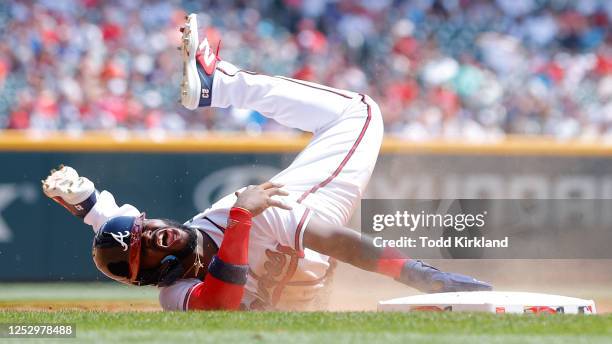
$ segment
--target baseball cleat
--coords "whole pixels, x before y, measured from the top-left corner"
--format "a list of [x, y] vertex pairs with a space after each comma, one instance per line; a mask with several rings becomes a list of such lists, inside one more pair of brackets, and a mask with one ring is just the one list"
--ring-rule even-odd
[[186, 23], [184, 27], [180, 28], [182, 35], [182, 41], [183, 75], [181, 87], [181, 104], [188, 109], [193, 110], [199, 107], [210, 106], [212, 97], [212, 93], [213, 79], [216, 63], [219, 59], [213, 52], [207, 39], [199, 43], [197, 18], [196, 14], [190, 14], [186, 19]]
[[480, 281], [472, 277], [460, 274], [441, 271], [419, 260], [413, 260], [406, 264], [403, 269], [400, 276], [397, 280], [403, 283], [413, 287], [423, 292], [430, 293], [456, 292], [469, 291], [488, 291], [492, 290], [492, 286], [486, 282]]
[[44, 180], [42, 180], [42, 188], [45, 195], [64, 207], [74, 215], [83, 218], [96, 203], [96, 191], [93, 183], [85, 177], [80, 177], [74, 169], [68, 166], [61, 165], [56, 169], [51, 170], [49, 176]]

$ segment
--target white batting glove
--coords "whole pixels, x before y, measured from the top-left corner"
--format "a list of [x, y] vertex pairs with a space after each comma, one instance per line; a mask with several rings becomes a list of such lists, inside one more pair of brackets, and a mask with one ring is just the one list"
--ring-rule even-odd
[[84, 218], [95, 204], [97, 199], [96, 190], [94, 184], [87, 177], [80, 177], [74, 169], [68, 166], [60, 165], [57, 170], [53, 169], [48, 177], [42, 181], [42, 188], [45, 195], [63, 206], [77, 217]]

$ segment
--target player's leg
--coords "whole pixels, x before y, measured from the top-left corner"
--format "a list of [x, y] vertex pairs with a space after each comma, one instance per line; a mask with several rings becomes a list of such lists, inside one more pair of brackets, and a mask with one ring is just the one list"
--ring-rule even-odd
[[421, 261], [412, 259], [406, 256], [398, 250], [393, 248], [380, 248], [375, 246], [371, 238], [345, 227], [331, 224], [315, 215], [309, 221], [303, 235], [303, 245], [308, 248], [359, 268], [391, 277], [402, 283], [426, 292], [488, 291], [492, 289], [491, 285], [466, 275], [441, 271]]
[[318, 216], [333, 224], [342, 225], [347, 223], [351, 215], [364, 193], [376, 163], [383, 137], [383, 125], [379, 107], [369, 97], [363, 96], [359, 101], [354, 103], [337, 122], [316, 133], [311, 141], [290, 166], [272, 179], [289, 186], [299, 194], [298, 201], [317, 212]]
[[353, 101], [360, 97], [356, 93], [338, 90], [315, 84], [283, 77], [259, 74], [241, 69], [226, 61], [221, 61], [212, 51], [206, 38], [198, 45], [197, 18], [193, 13], [188, 19], [183, 35], [184, 70], [181, 103], [189, 109], [205, 106], [223, 108], [232, 107], [254, 110], [286, 126], [314, 133], [336, 120]]
[[383, 127], [379, 108], [369, 97], [355, 93], [331, 88], [312, 83], [280, 77], [267, 76], [242, 70], [225, 61], [218, 61], [206, 41], [201, 43], [199, 53], [194, 45], [197, 40], [197, 26], [194, 15], [189, 17], [187, 30], [184, 35], [184, 49], [185, 71], [183, 86], [183, 104], [189, 108], [201, 106], [226, 107], [230, 106], [252, 109], [285, 125], [314, 133], [314, 137], [308, 146], [288, 168], [272, 179], [284, 183], [296, 200], [315, 210], [324, 218], [333, 223], [344, 224], [363, 193], [374, 167], [382, 139]]
[[230, 105], [243, 108], [253, 109], [287, 126], [313, 132], [314, 136], [309, 144], [299, 155], [291, 165], [271, 180], [284, 184], [297, 200], [314, 209], [329, 221], [339, 224], [346, 223], [364, 191], [374, 167], [382, 140], [383, 126], [380, 111], [376, 103], [366, 96], [328, 89], [316, 84], [307, 84], [300, 81], [245, 72], [222, 60], [217, 66], [212, 95], [212, 106], [224, 107]]
[[337, 90], [320, 85], [278, 76], [270, 76], [243, 70], [226, 61], [218, 61], [214, 77], [211, 106], [221, 108], [232, 107], [255, 110], [285, 126], [315, 133], [339, 118], [342, 114], [359, 95], [350, 92]]

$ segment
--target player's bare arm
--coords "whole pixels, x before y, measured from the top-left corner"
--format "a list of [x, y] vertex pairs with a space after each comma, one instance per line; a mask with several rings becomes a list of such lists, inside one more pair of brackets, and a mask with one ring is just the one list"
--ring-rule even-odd
[[310, 221], [304, 233], [304, 245], [308, 248], [333, 257], [339, 260], [365, 270], [390, 276], [400, 282], [424, 292], [443, 292], [489, 290], [493, 289], [489, 284], [461, 274], [443, 272], [418, 260], [411, 259], [401, 254], [398, 250], [376, 248], [366, 236], [346, 227], [330, 224], [315, 215]]

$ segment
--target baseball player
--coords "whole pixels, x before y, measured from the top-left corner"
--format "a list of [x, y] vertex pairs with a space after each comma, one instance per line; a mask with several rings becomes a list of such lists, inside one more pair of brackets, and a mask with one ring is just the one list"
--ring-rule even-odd
[[262, 185], [246, 187], [219, 200], [208, 209], [182, 224], [170, 220], [148, 219], [133, 205], [118, 206], [110, 191], [98, 192], [91, 181], [67, 166], [62, 166], [43, 181], [44, 193], [94, 228], [93, 258], [98, 269], [112, 279], [126, 284], [158, 286], [160, 304], [164, 310], [257, 309], [310, 309], [330, 278], [334, 258], [363, 269], [389, 276], [400, 282], [425, 292], [491, 290], [491, 285], [467, 276], [440, 271], [420, 261], [411, 259], [393, 250], [376, 248], [357, 232], [345, 227], [371, 176], [383, 137], [383, 124], [379, 108], [371, 98], [365, 95], [284, 77], [263, 75], [247, 71], [219, 59], [205, 38], [199, 45], [196, 15], [190, 14], [182, 31], [183, 76], [181, 102], [188, 109], [208, 106], [224, 108], [231, 106], [255, 110], [284, 125], [313, 133], [312, 141], [296, 158], [291, 165]]

